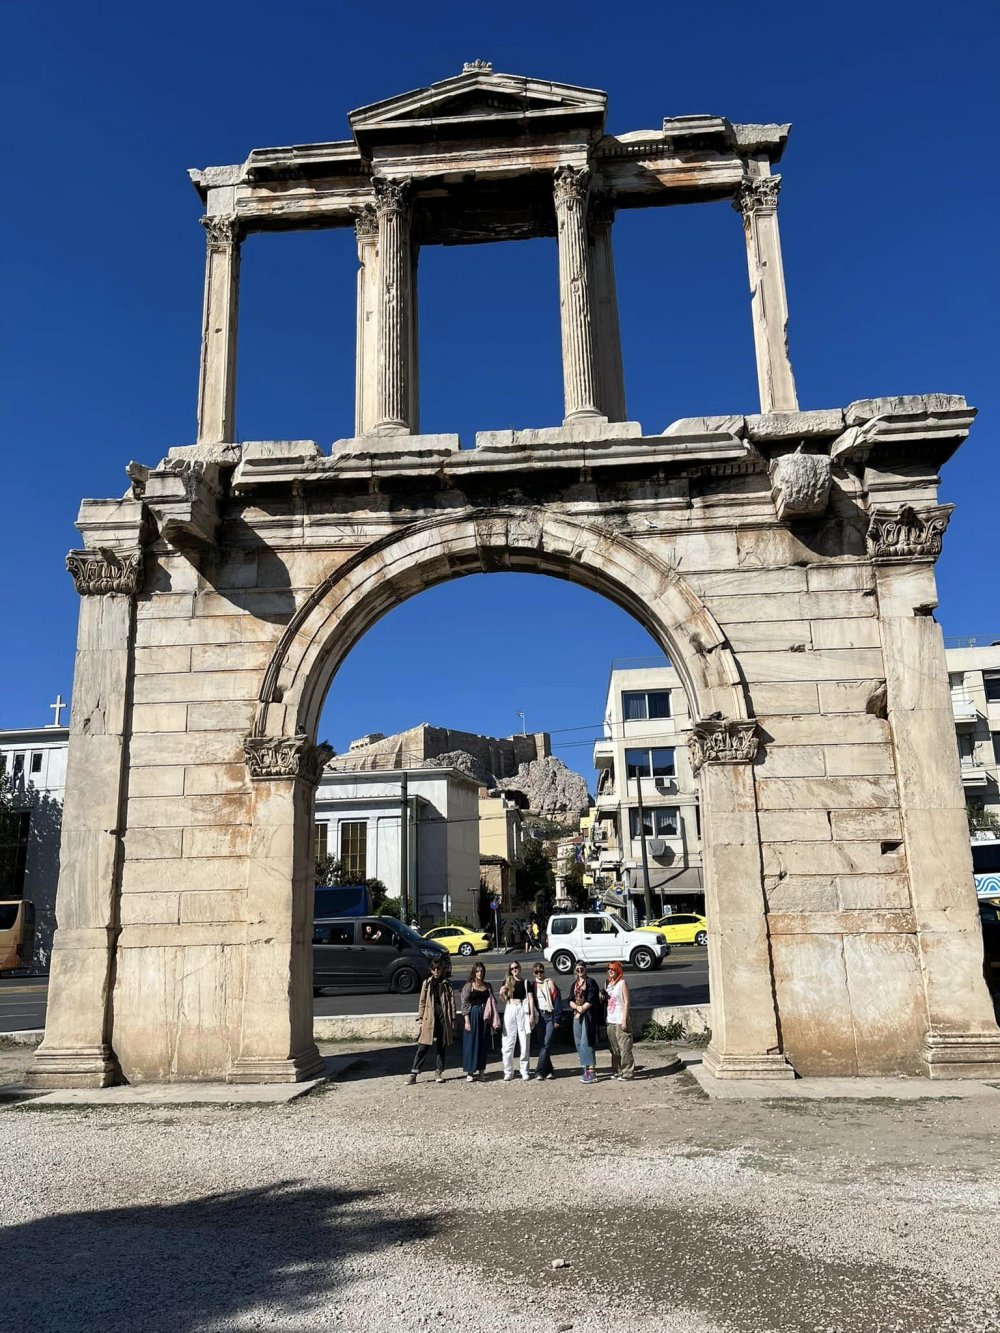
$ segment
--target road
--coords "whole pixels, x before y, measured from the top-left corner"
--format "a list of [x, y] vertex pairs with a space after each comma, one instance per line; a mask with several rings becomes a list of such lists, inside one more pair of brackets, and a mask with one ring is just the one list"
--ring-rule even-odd
[[[659, 1005], [708, 1003], [708, 954], [705, 948], [682, 946], [674, 948], [661, 969], [644, 975], [628, 968], [626, 974], [637, 1006], [648, 1007]], [[48, 984], [46, 978], [7, 977], [0, 979], [0, 1033], [44, 1028]], [[315, 1000], [315, 1013], [319, 1016], [416, 1012], [416, 995], [400, 996], [369, 988], [330, 988]], [[486, 962], [488, 979], [498, 986], [509, 961], [516, 958], [529, 967], [540, 955], [506, 954], [495, 951], [478, 957]], [[454, 958], [453, 977], [459, 986], [466, 977], [467, 959]], [[566, 995], [568, 978], [556, 977], [561, 989]], [[601, 968], [595, 968], [595, 975], [601, 977]]]

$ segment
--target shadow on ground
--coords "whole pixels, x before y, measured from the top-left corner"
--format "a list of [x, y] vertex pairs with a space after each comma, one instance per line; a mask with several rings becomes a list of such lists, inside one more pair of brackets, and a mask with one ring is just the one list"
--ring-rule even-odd
[[307, 1188], [290, 1183], [212, 1195], [180, 1203], [77, 1212], [45, 1217], [4, 1229], [4, 1264], [7, 1272], [31, 1273], [31, 1281], [20, 1283], [16, 1303], [17, 1325], [44, 1331], [67, 1328], [182, 1333], [213, 1327], [260, 1306], [285, 1312], [310, 1311], [344, 1283], [352, 1256], [377, 1256], [381, 1250], [434, 1235], [439, 1223], [429, 1216], [408, 1215], [391, 1196], [372, 1191]]

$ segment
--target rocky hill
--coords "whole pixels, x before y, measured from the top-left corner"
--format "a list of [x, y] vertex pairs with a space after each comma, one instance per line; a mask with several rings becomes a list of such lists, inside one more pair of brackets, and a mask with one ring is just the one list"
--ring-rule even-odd
[[590, 807], [591, 800], [586, 782], [582, 776], [569, 768], [558, 758], [551, 756], [521, 763], [515, 776], [503, 778], [489, 771], [479, 759], [463, 751], [451, 751], [424, 761], [425, 766], [454, 767], [472, 777], [489, 790], [517, 791], [524, 795], [529, 813], [562, 822], [571, 822]]

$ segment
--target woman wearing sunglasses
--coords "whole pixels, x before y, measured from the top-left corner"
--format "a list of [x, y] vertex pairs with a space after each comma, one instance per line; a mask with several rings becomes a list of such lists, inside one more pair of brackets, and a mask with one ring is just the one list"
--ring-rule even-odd
[[506, 1006], [503, 1015], [503, 1031], [502, 1050], [504, 1081], [510, 1081], [513, 1077], [513, 1054], [515, 1045], [519, 1045], [520, 1072], [522, 1080], [530, 1079], [530, 1049], [531, 1033], [536, 1021], [534, 999], [522, 974], [521, 963], [511, 962], [499, 993]]

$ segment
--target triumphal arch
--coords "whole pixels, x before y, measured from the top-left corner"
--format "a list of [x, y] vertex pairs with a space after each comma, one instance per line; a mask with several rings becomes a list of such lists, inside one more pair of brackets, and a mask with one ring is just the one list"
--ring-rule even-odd
[[[191, 172], [204, 209], [207, 257], [196, 442], [172, 448], [156, 467], [130, 462], [125, 498], [84, 501], [78, 522], [84, 545], [67, 559], [81, 599], [57, 916], [46, 1035], [31, 1077], [40, 1087], [168, 1079], [300, 1080], [318, 1073], [311, 993], [312, 799], [327, 752], [315, 735], [326, 688], [351, 646], [384, 613], [426, 587], [476, 571], [533, 570], [576, 581], [629, 609], [671, 656], [689, 693], [704, 824], [712, 1011], [707, 1067], [723, 1078], [883, 1073], [1000, 1077], [1000, 1038], [987, 993], [942, 636], [934, 620], [935, 570], [952, 507], [937, 503], [938, 471], [967, 434], [974, 413], [958, 395], [883, 397], [820, 410], [799, 408], [786, 341], [787, 312], [777, 214], [786, 125], [738, 124], [707, 114], [666, 118], [659, 129], [606, 134], [604, 92], [499, 73], [478, 60], [451, 79], [355, 111], [348, 141], [252, 151], [244, 163]], [[640, 424], [627, 419], [611, 240], [618, 210], [731, 200], [747, 254], [760, 411]], [[474, 448], [420, 431], [416, 295], [421, 246], [556, 237], [565, 409], [562, 422], [477, 434]], [[237, 441], [235, 384], [240, 243], [248, 233], [353, 226], [358, 245], [356, 432], [327, 451], [308, 441]]]

